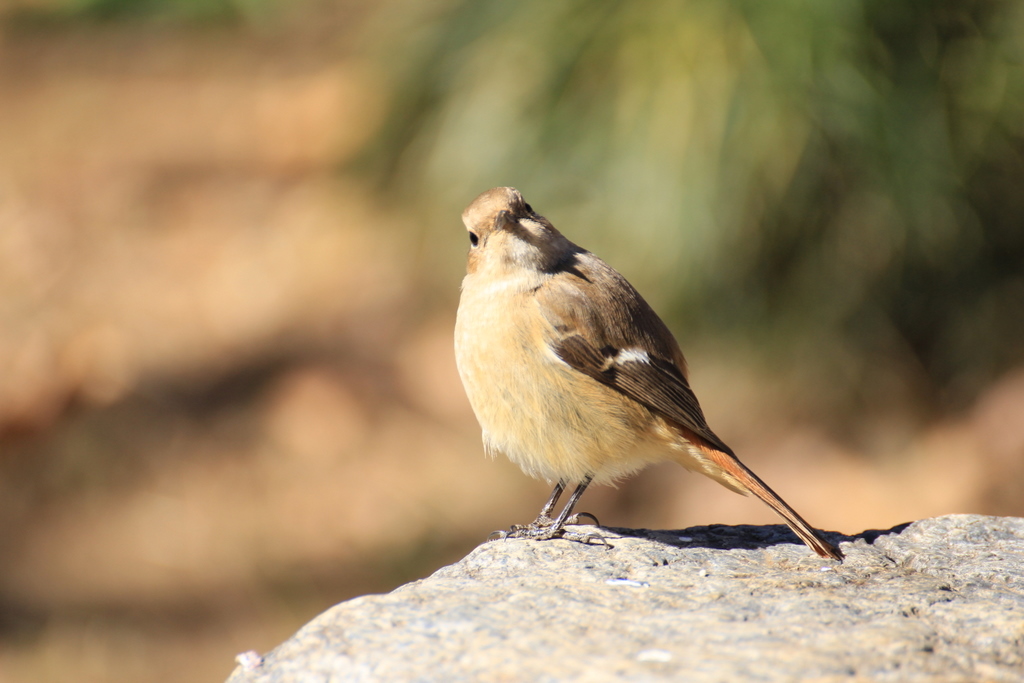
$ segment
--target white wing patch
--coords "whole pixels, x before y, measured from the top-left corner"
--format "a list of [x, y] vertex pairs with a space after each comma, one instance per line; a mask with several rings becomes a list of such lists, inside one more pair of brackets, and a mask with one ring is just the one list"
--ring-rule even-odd
[[638, 349], [622, 349], [617, 354], [614, 360], [619, 363], [633, 362], [646, 363], [650, 363], [650, 357], [646, 350]]

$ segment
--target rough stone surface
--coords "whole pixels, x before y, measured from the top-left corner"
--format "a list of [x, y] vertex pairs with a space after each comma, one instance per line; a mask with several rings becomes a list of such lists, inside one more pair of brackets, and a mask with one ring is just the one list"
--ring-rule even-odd
[[1024, 519], [953, 515], [848, 537], [831, 534], [848, 556], [844, 564], [818, 559], [782, 527], [696, 527], [680, 531], [601, 529], [614, 548], [561, 541], [514, 540], [485, 543], [459, 562], [385, 595], [365, 596], [342, 603], [325, 612], [264, 658], [237, 668], [228, 683], [343, 681], [642, 681], [663, 680], [718, 681], [868, 680], [875, 681], [1024, 681]]

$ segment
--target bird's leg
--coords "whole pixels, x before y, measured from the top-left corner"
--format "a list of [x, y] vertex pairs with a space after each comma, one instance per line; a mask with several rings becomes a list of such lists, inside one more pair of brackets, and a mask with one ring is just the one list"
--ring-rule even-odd
[[543, 507], [533, 525], [540, 526], [548, 526], [552, 523], [551, 514], [565, 488], [565, 480], [559, 480], [556, 484], [549, 498]]
[[[579, 515], [570, 517], [575, 506], [591, 482], [593, 476], [588, 476], [581, 481], [573, 492], [559, 516], [554, 521], [551, 526], [551, 530], [556, 532], [562, 530], [567, 523], [578, 522]], [[583, 513], [592, 517], [589, 513]]]
[[612, 547], [604, 537], [596, 533], [568, 531], [564, 528], [566, 524], [578, 524], [580, 515], [585, 515], [591, 517], [597, 525], [598, 521], [595, 516], [589, 513], [572, 514], [573, 509], [591, 482], [593, 477], [588, 475], [584, 480], [580, 482], [570, 497], [562, 511], [547, 530], [547, 535], [541, 538], [552, 538], [557, 537], [586, 544], [593, 542], [603, 544], [608, 550]]
[[[551, 514], [565, 487], [565, 480], [560, 480], [554, 488], [550, 497], [543, 507], [537, 518], [532, 524], [534, 526], [550, 526], [554, 523]], [[584, 512], [574, 515], [570, 515], [565, 518], [564, 524], [574, 525], [580, 523], [580, 518], [584, 516], [592, 519], [595, 525], [599, 525], [599, 522], [593, 514]], [[573, 495], [573, 499], [569, 503], [567, 507], [571, 510], [575, 505], [582, 493], [593, 478], [588, 476], [582, 490], [578, 489]]]

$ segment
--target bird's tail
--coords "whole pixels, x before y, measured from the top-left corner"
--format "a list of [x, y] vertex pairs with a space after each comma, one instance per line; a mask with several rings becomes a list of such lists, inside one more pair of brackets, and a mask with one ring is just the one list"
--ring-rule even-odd
[[842, 561], [844, 556], [841, 550], [826, 540], [765, 483], [734, 456], [702, 444], [699, 449], [720, 468], [738, 482], [746, 490], [751, 492], [779, 514], [796, 535], [820, 556]]

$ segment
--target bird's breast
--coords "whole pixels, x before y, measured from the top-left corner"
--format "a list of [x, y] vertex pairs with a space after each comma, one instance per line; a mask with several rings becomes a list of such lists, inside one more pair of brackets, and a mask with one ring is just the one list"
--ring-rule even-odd
[[484, 433], [484, 444], [489, 453], [503, 453], [530, 475], [550, 480], [576, 481], [592, 475], [599, 484], [623, 476], [655, 460], [665, 459], [660, 449], [645, 437], [651, 422], [651, 413], [625, 396], [572, 369], [548, 347], [551, 330], [534, 297], [536, 283], [509, 281], [482, 285], [469, 276], [464, 284], [457, 318], [455, 341], [457, 364], [467, 395]]

